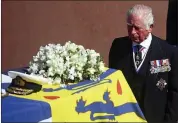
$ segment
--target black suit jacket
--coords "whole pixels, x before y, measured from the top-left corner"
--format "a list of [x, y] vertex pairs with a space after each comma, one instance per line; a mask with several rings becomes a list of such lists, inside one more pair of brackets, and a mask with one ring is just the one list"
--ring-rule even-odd
[[[109, 66], [110, 68], [119, 69], [122, 71], [136, 98], [145, 116], [148, 123], [175, 123], [178, 119], [178, 49], [168, 44], [164, 41], [157, 37], [153, 35], [152, 36], [152, 40], [151, 44], [144, 61], [138, 73], [135, 70], [133, 59], [132, 41], [127, 37], [117, 38], [113, 41], [110, 51], [109, 56]], [[170, 61], [171, 67], [171, 71], [167, 72], [161, 72], [157, 74], [151, 74], [150, 70], [151, 64], [150, 66], [150, 61], [156, 60], [160, 60], [163, 59], [169, 59]], [[157, 83], [161, 78], [165, 80], [167, 83], [166, 87], [161, 91], [156, 85]]]

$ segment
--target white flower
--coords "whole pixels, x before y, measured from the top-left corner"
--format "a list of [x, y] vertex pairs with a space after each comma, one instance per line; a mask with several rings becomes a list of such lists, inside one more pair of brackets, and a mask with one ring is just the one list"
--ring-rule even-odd
[[45, 74], [45, 70], [40, 70], [39, 73], [41, 76], [44, 72]]
[[99, 64], [99, 70], [103, 72], [104, 72], [105, 69], [104, 64], [105, 63], [101, 62]]
[[35, 62], [38, 61], [38, 56], [33, 56], [33, 59]]
[[83, 79], [82, 74], [81, 72], [78, 72], [77, 75], [81, 81]]
[[88, 68], [87, 71], [91, 73], [89, 74], [94, 74], [95, 70], [94, 68]]
[[69, 74], [72, 74], [72, 76], [75, 72], [75, 67], [73, 65], [70, 70], [69, 68]]
[[79, 58], [78, 54], [75, 54], [71, 56], [71, 61], [76, 62], [74, 61], [78, 60], [78, 56]]
[[35, 63], [31, 63], [30, 68], [30, 70], [34, 73], [36, 73], [38, 71], [38, 67], [39, 65]]

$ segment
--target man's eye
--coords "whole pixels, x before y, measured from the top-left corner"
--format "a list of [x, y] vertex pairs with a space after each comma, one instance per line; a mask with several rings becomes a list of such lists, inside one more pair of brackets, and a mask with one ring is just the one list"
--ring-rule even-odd
[[135, 29], [137, 30], [141, 29], [139, 27], [135, 26]]

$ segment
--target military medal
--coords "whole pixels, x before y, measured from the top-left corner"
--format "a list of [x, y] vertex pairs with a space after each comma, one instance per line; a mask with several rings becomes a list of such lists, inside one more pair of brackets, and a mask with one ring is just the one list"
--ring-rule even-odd
[[153, 75], [153, 73], [165, 72], [169, 72], [171, 69], [169, 59], [161, 59], [163, 60], [158, 60], [150, 61], [151, 67], [150, 71]]
[[165, 80], [161, 78], [157, 83], [156, 86], [162, 91], [165, 87], [167, 84]]

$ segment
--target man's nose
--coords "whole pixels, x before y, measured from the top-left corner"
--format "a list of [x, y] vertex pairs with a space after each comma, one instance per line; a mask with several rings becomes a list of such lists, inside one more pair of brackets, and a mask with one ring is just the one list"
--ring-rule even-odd
[[136, 32], [135, 28], [133, 26], [130, 31], [132, 33], [130, 34], [135, 34]]

